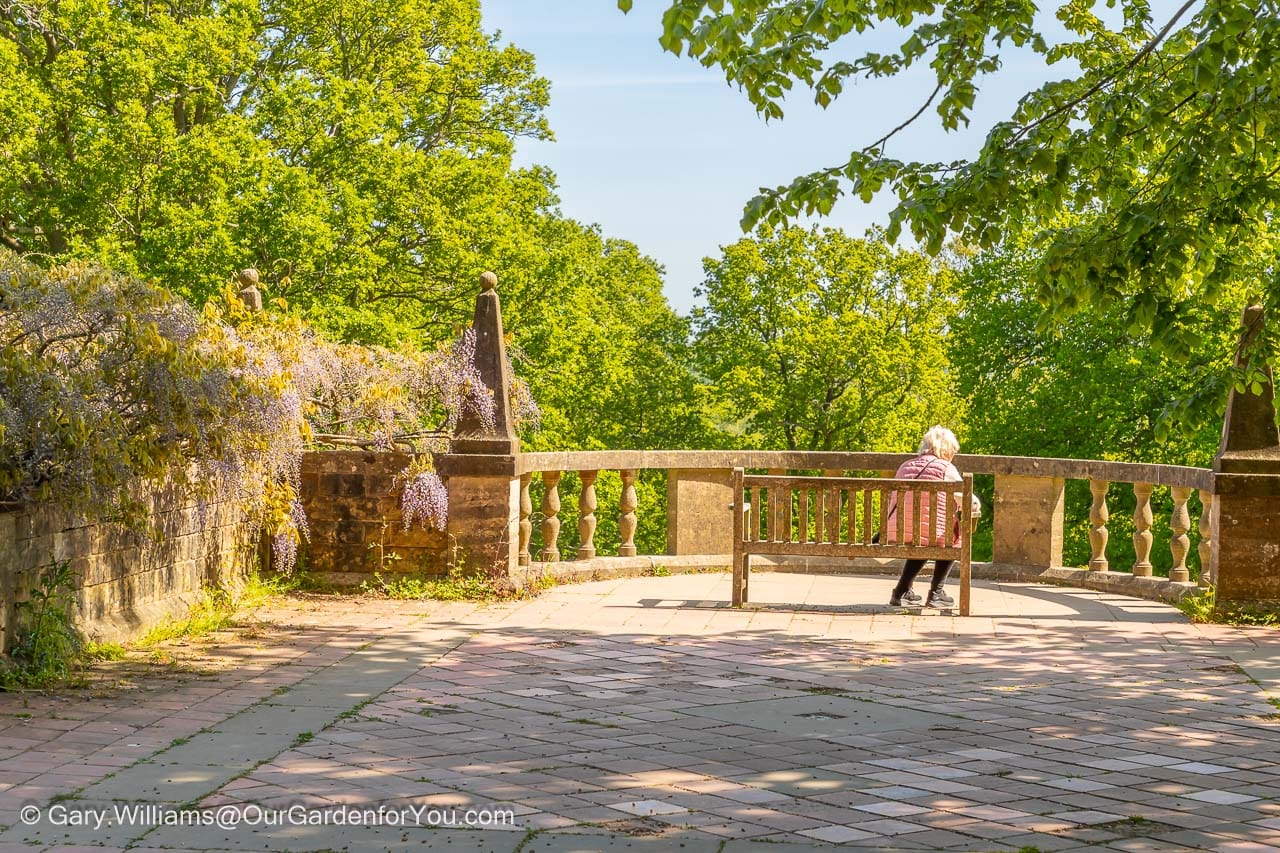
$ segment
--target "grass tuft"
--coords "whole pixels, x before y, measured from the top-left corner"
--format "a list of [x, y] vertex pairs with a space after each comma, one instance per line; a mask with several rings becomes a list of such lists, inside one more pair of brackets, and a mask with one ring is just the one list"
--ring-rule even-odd
[[1280, 626], [1280, 609], [1261, 607], [1221, 607], [1216, 599], [1216, 587], [1209, 585], [1200, 590], [1182, 597], [1178, 603], [1177, 607], [1194, 622], [1226, 624], [1241, 626], [1260, 626], [1269, 627]]
[[85, 644], [82, 651], [83, 657], [90, 662], [113, 661], [123, 660], [127, 650], [123, 645], [112, 642], [104, 642], [90, 641]]
[[375, 573], [373, 579], [362, 583], [361, 588], [363, 592], [374, 594], [397, 600], [486, 601], [517, 597], [517, 592], [508, 583], [500, 582], [484, 574], [469, 574], [459, 568], [454, 568], [445, 577], [419, 574], [387, 575]]
[[254, 572], [247, 578], [243, 587], [234, 594], [223, 588], [209, 587], [204, 590], [200, 599], [185, 618], [170, 620], [154, 627], [133, 644], [136, 648], [150, 648], [169, 641], [205, 636], [232, 627], [238, 614], [243, 611], [256, 609], [297, 588], [297, 580], [276, 576], [264, 577]]

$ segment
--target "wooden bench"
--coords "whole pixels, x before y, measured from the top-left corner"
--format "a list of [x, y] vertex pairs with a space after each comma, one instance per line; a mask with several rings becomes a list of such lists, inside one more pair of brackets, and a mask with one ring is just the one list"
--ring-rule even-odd
[[[748, 475], [739, 467], [733, 471], [734, 537], [732, 604], [739, 607], [749, 602], [750, 558], [755, 555], [792, 556], [866, 557], [957, 561], [960, 565], [960, 615], [970, 616], [971, 540], [973, 525], [971, 474], [963, 475], [963, 482], [904, 479], [759, 475]], [[944, 493], [946, 519], [960, 518], [960, 544], [940, 546], [906, 541], [904, 505], [914, 507], [914, 525], [918, 534], [922, 515], [930, 532], [935, 529], [936, 496]], [[897, 491], [899, 508], [888, 519], [889, 495]], [[894, 529], [894, 544], [887, 544], [889, 529]], [[953, 531], [953, 522], [947, 523], [946, 531]], [[962, 495], [957, 507], [955, 494]], [[880, 542], [872, 541], [881, 532]]]

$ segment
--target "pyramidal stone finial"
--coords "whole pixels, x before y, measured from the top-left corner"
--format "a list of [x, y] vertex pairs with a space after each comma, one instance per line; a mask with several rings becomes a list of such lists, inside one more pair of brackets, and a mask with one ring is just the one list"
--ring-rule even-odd
[[510, 455], [518, 452], [518, 440], [515, 433], [510, 407], [511, 376], [505, 349], [505, 340], [495, 273], [487, 271], [480, 275], [481, 292], [477, 295], [473, 324], [476, 339], [475, 354], [475, 365], [484, 383], [493, 392], [495, 413], [492, 430], [488, 428], [474, 412], [465, 412], [460, 420], [451, 448], [455, 454], [481, 454]]

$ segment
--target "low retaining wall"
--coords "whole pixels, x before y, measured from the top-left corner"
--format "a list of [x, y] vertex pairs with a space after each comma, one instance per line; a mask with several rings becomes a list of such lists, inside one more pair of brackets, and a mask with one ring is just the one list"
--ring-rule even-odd
[[445, 532], [417, 527], [405, 531], [401, 522], [399, 474], [412, 459], [403, 453], [351, 451], [327, 451], [304, 454], [302, 465], [302, 499], [312, 535], [301, 546], [300, 566], [335, 583], [357, 584], [378, 572], [445, 574], [448, 538]]
[[77, 625], [91, 639], [118, 641], [132, 639], [165, 619], [183, 616], [208, 585], [236, 586], [258, 556], [236, 506], [219, 501], [200, 508], [195, 500], [170, 487], [152, 495], [151, 513], [158, 532], [150, 538], [138, 536], [116, 524], [94, 523], [49, 505], [0, 511], [0, 653], [14, 641], [17, 602], [29, 599], [31, 590], [39, 584], [41, 573], [57, 561], [68, 562], [77, 579]]

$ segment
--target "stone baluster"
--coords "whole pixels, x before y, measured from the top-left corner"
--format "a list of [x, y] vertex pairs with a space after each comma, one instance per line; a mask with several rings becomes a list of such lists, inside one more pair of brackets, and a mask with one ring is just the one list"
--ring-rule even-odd
[[1201, 504], [1201, 511], [1198, 523], [1198, 529], [1200, 536], [1198, 551], [1201, 566], [1199, 583], [1202, 587], [1215, 582], [1211, 570], [1211, 563], [1213, 546], [1212, 511], [1214, 496], [1212, 492], [1201, 488], [1198, 492]]
[[1089, 536], [1091, 547], [1091, 558], [1089, 562], [1089, 571], [1108, 571], [1109, 565], [1106, 555], [1106, 547], [1109, 536], [1106, 526], [1109, 516], [1106, 498], [1109, 481], [1090, 479], [1090, 488], [1093, 498], [1090, 510], [1090, 527]]
[[558, 541], [561, 525], [558, 515], [561, 505], [558, 489], [562, 473], [558, 471], [547, 471], [542, 474], [544, 493], [541, 507], [544, 517], [541, 526], [543, 541], [542, 562], [558, 562], [561, 557], [558, 547]]
[[531, 562], [530, 544], [532, 533], [532, 504], [530, 492], [532, 473], [524, 473], [520, 478], [519, 519], [519, 541], [518, 566], [529, 566]]
[[1153, 535], [1150, 530], [1153, 522], [1153, 517], [1150, 502], [1153, 486], [1149, 483], [1134, 483], [1133, 488], [1136, 501], [1133, 518], [1135, 531], [1133, 536], [1135, 560], [1131, 573], [1137, 577], [1150, 577], [1154, 571], [1149, 558], [1153, 542]]
[[1170, 521], [1171, 536], [1170, 547], [1173, 562], [1169, 575], [1169, 581], [1182, 582], [1189, 582], [1189, 571], [1185, 562], [1191, 545], [1188, 533], [1190, 526], [1190, 518], [1187, 506], [1191, 492], [1191, 488], [1174, 486], [1171, 490], [1174, 506]]
[[597, 505], [596, 489], [597, 471], [593, 470], [579, 471], [582, 489], [579, 501], [579, 517], [578, 526], [580, 543], [577, 553], [578, 560], [592, 559], [597, 555], [593, 539], [597, 524], [595, 512]]
[[638, 502], [635, 485], [638, 472], [634, 469], [625, 469], [620, 472], [622, 481], [622, 490], [620, 502], [620, 512], [619, 527], [620, 537], [619, 556], [626, 557], [635, 556], [637, 552], [634, 542], [634, 537], [637, 525], [636, 509]]

